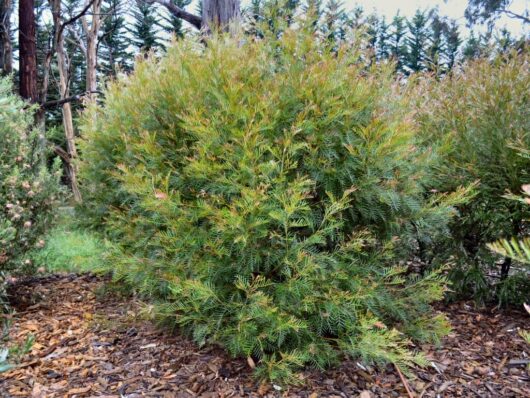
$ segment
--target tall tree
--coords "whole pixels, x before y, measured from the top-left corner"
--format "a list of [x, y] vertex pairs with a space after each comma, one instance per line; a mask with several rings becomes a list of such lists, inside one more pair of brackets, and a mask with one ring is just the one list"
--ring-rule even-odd
[[514, 12], [510, 7], [514, 0], [469, 0], [468, 5], [465, 11], [465, 16], [469, 23], [472, 25], [476, 23], [487, 23], [491, 27], [494, 22], [499, 16], [504, 15], [521, 21], [525, 24], [530, 23], [530, 15], [527, 7], [523, 13]]
[[241, 15], [240, 10], [240, 0], [201, 0], [200, 7], [201, 15], [196, 15], [187, 11], [177, 5], [171, 0], [138, 0], [149, 4], [156, 3], [160, 4], [167, 8], [171, 14], [186, 21], [196, 28], [201, 29], [205, 31], [209, 31], [213, 29], [226, 29], [230, 23], [239, 19]]
[[[169, 13], [169, 16], [166, 18], [164, 18], [168, 24], [162, 27], [167, 31], [179, 38], [184, 37], [183, 22], [182, 18], [177, 17], [171, 13]], [[191, 4], [191, 0], [170, 0], [174, 5], [182, 9], [184, 9]]]
[[378, 31], [377, 48], [377, 55], [378, 59], [388, 59], [391, 54], [391, 47], [389, 41], [391, 36], [391, 32], [390, 30], [391, 26], [387, 23], [384, 15], [380, 20]]
[[487, 54], [489, 41], [489, 35], [480, 34], [477, 36], [472, 30], [471, 34], [466, 41], [462, 53], [464, 60], [467, 60], [482, 57]]
[[12, 73], [12, 53], [11, 26], [11, 16], [13, 4], [11, 0], [2, 0], [0, 3], [0, 76]]
[[37, 63], [36, 40], [36, 27], [34, 10], [35, 6], [34, 0], [19, 0], [19, 79], [20, 81], [19, 92], [22, 97], [32, 102], [38, 102], [37, 81]]
[[427, 37], [426, 60], [425, 58], [426, 67], [429, 71], [433, 71], [437, 73], [442, 73], [443, 61], [442, 55], [444, 50], [445, 43], [444, 42], [444, 34], [446, 23], [444, 19], [440, 16], [435, 9], [431, 14], [429, 27], [428, 28]]
[[389, 44], [392, 58], [393, 58], [396, 64], [396, 68], [399, 72], [403, 72], [404, 65], [406, 61], [407, 56], [406, 35], [406, 19], [398, 14], [394, 16], [391, 25], [391, 30], [389, 38]]
[[331, 42], [337, 43], [343, 41], [346, 36], [346, 29], [348, 25], [348, 18], [346, 12], [344, 11], [342, 2], [338, 0], [329, 0], [325, 7], [323, 15], [323, 29], [327, 39]]
[[159, 41], [159, 27], [158, 20], [159, 18], [154, 7], [142, 0], [135, 0], [131, 13], [134, 20], [131, 27], [130, 32], [133, 38], [133, 44], [142, 52], [148, 52], [160, 48], [161, 44]]
[[428, 18], [425, 12], [418, 9], [411, 20], [407, 22], [408, 34], [406, 41], [408, 49], [407, 60], [407, 67], [410, 72], [417, 72], [423, 70], [425, 66], [426, 56], [426, 47], [428, 35]]
[[130, 66], [130, 61], [132, 57], [128, 50], [129, 44], [128, 39], [125, 35], [126, 31], [126, 23], [123, 5], [123, 0], [107, 0], [102, 7], [102, 13], [107, 16], [103, 19], [99, 44], [99, 52], [101, 60], [101, 68], [106, 75], [113, 75], [119, 70], [127, 70]]
[[452, 69], [456, 63], [459, 49], [462, 43], [457, 22], [454, 20], [452, 20], [446, 24], [443, 34], [444, 38], [444, 42], [443, 53], [444, 61], [448, 70]]
[[90, 18], [87, 17], [87, 13], [81, 16], [81, 25], [83, 29], [86, 40], [85, 54], [86, 60], [86, 86], [87, 98], [91, 101], [95, 100], [97, 88], [97, 51], [98, 37], [101, 25], [101, 14], [102, 0], [86, 0], [87, 6], [91, 1], [90, 14]]
[[77, 180], [77, 167], [75, 160], [77, 157], [77, 150], [75, 142], [75, 132], [73, 123], [72, 106], [69, 99], [70, 93], [70, 67], [72, 64], [68, 56], [65, 45], [65, 32], [66, 28], [75, 23], [92, 7], [94, 0], [89, 0], [80, 11], [75, 11], [65, 20], [63, 16], [62, 4], [61, 0], [49, 0], [50, 7], [52, 12], [54, 31], [53, 47], [57, 58], [57, 67], [59, 74], [59, 82], [60, 102], [62, 107], [63, 125], [66, 141], [68, 157], [67, 162], [67, 166], [71, 187], [74, 197], [77, 202], [81, 202], [82, 200]]
[[216, 29], [224, 29], [230, 23], [240, 18], [240, 0], [202, 0], [202, 28], [207, 30]]

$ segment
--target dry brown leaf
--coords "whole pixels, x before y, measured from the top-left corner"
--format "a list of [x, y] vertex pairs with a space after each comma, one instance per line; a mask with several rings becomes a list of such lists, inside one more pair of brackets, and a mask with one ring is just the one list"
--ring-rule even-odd
[[255, 369], [256, 367], [256, 365], [253, 359], [249, 356], [248, 358], [247, 356], [247, 362], [251, 369]]

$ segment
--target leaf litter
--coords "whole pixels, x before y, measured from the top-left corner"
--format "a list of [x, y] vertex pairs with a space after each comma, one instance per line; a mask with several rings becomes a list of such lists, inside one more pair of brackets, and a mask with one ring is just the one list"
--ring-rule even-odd
[[380, 370], [348, 359], [335, 369], [325, 372], [309, 370], [302, 373], [302, 386], [284, 387], [257, 382], [252, 376], [252, 367], [258, 365], [252, 358], [232, 359], [219, 347], [211, 346], [200, 348], [185, 337], [159, 328], [138, 316], [142, 304], [137, 301], [111, 294], [97, 295], [107, 280], [91, 275], [56, 275], [19, 281], [9, 290], [16, 310], [10, 335], [13, 341], [22, 344], [31, 334], [34, 338], [32, 349], [13, 369], [0, 374], [0, 397], [65, 398], [90, 397], [116, 398], [157, 397], [164, 398], [213, 397], [305, 397], [310, 398], [369, 397], [530, 397], [530, 349], [519, 334], [519, 330], [530, 327], [528, 314], [516, 311], [479, 310], [469, 303], [463, 302], [441, 307], [450, 317], [454, 330], [445, 338], [441, 347], [426, 345], [419, 347], [429, 356], [431, 367], [416, 369], [404, 380], [392, 365]]

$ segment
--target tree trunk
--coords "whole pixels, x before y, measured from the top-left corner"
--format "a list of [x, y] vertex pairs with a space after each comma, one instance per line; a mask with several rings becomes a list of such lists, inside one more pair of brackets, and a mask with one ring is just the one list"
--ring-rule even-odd
[[34, 0], [19, 0], [19, 67], [20, 85], [19, 92], [22, 97], [32, 102], [38, 102], [37, 84], [36, 33], [34, 6]]
[[226, 30], [230, 23], [236, 21], [240, 18], [240, 0], [202, 0], [202, 29], [209, 31], [218, 29], [221, 30]]
[[197, 16], [186, 11], [178, 6], [170, 0], [142, 0], [148, 4], [157, 3], [166, 7], [171, 14], [188, 22], [198, 29], [202, 29], [207, 32], [214, 30], [227, 30], [230, 23], [238, 21], [240, 17], [240, 0], [202, 0], [202, 16]]
[[[68, 75], [68, 62], [66, 53], [64, 47], [64, 30], [62, 25], [61, 12], [61, 0], [50, 0], [50, 5], [52, 10], [55, 34], [54, 35], [54, 41], [59, 74], [59, 80], [60, 98], [63, 99], [69, 96]], [[79, 203], [82, 201], [81, 194], [78, 186], [77, 177], [77, 166], [75, 162], [77, 158], [77, 152], [75, 142], [75, 133], [73, 123], [72, 111], [70, 102], [66, 102], [62, 104], [63, 127], [64, 127], [67, 149], [70, 160], [67, 164], [71, 187], [75, 201]]]
[[98, 35], [101, 24], [100, 10], [101, 11], [102, 0], [95, 0], [92, 5], [92, 9], [91, 24], [88, 23], [86, 16], [82, 17], [82, 24], [86, 37], [86, 81], [87, 99], [91, 101], [95, 100], [97, 88], [97, 45]]
[[10, 28], [11, 26], [10, 21], [12, 9], [12, 0], [1, 0], [0, 5], [0, 76], [10, 74], [12, 71], [12, 45], [10, 33]]

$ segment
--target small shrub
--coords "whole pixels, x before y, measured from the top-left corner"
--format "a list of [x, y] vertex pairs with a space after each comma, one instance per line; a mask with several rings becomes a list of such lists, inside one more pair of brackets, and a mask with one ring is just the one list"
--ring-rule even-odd
[[58, 163], [50, 173], [46, 164], [46, 153], [41, 149], [37, 132], [31, 130], [33, 111], [20, 99], [11, 93], [10, 83], [5, 79], [0, 79], [0, 141], [2, 145], [0, 152], [0, 272], [21, 272], [31, 264], [27, 255], [30, 250], [43, 244], [40, 240], [44, 232], [52, 222], [54, 207], [57, 203], [61, 190], [58, 182], [59, 176]]
[[[37, 133], [31, 129], [33, 110], [19, 98], [12, 94], [10, 81], [0, 77], [0, 246], [0, 315], [9, 310], [5, 291], [7, 278], [12, 274], [18, 274], [31, 271], [33, 267], [29, 254], [32, 249], [43, 245], [42, 235], [53, 220], [53, 209], [57, 202], [60, 192], [58, 164], [50, 172], [46, 164], [46, 153], [42, 150]], [[5, 347], [8, 334], [8, 324], [6, 316], [1, 318], [2, 335], [0, 339], [0, 371], [8, 369], [11, 365], [6, 361], [14, 359], [21, 348], [15, 346], [10, 348]]]
[[391, 66], [367, 67], [357, 43], [334, 50], [309, 33], [287, 30], [280, 39], [245, 40], [212, 37], [205, 46], [189, 39], [174, 44], [160, 61], [152, 59], [139, 63], [133, 75], [110, 84], [103, 107], [94, 107], [84, 116], [81, 175], [87, 217], [118, 245], [109, 265], [115, 276], [143, 294], [159, 300], [158, 313], [181, 327], [199, 343], [220, 343], [233, 355], [256, 359], [258, 377], [295, 382], [293, 371], [307, 364], [323, 369], [347, 355], [378, 364], [392, 362], [401, 367], [423, 362], [421, 355], [411, 352], [409, 337], [436, 342], [447, 329], [445, 318], [433, 315], [430, 303], [443, 297], [446, 282], [439, 273], [413, 274], [399, 261], [407, 258], [419, 240], [430, 240], [442, 233], [453, 212], [452, 204], [464, 200], [462, 191], [452, 195], [441, 193], [425, 201], [434, 153], [418, 149], [414, 128], [395, 91]]
[[455, 70], [439, 82], [426, 78], [413, 95], [419, 100], [417, 118], [421, 127], [421, 135], [429, 147], [437, 146], [441, 161], [432, 188], [450, 191], [460, 186], [475, 184], [475, 197], [458, 207], [459, 214], [450, 225], [451, 239], [432, 249], [434, 255], [444, 254], [456, 257], [455, 286], [462, 286], [462, 294], [479, 293], [474, 297], [486, 302], [496, 290], [494, 280], [504, 281], [509, 275], [511, 260], [507, 259], [497, 266], [498, 257], [491, 254], [485, 245], [501, 238], [522, 235], [530, 215], [530, 207], [506, 197], [511, 192], [518, 192], [523, 184], [530, 182], [530, 157], [521, 155], [519, 148], [530, 149], [530, 76], [527, 72], [530, 61], [530, 55], [511, 53], [492, 60], [477, 60]]

